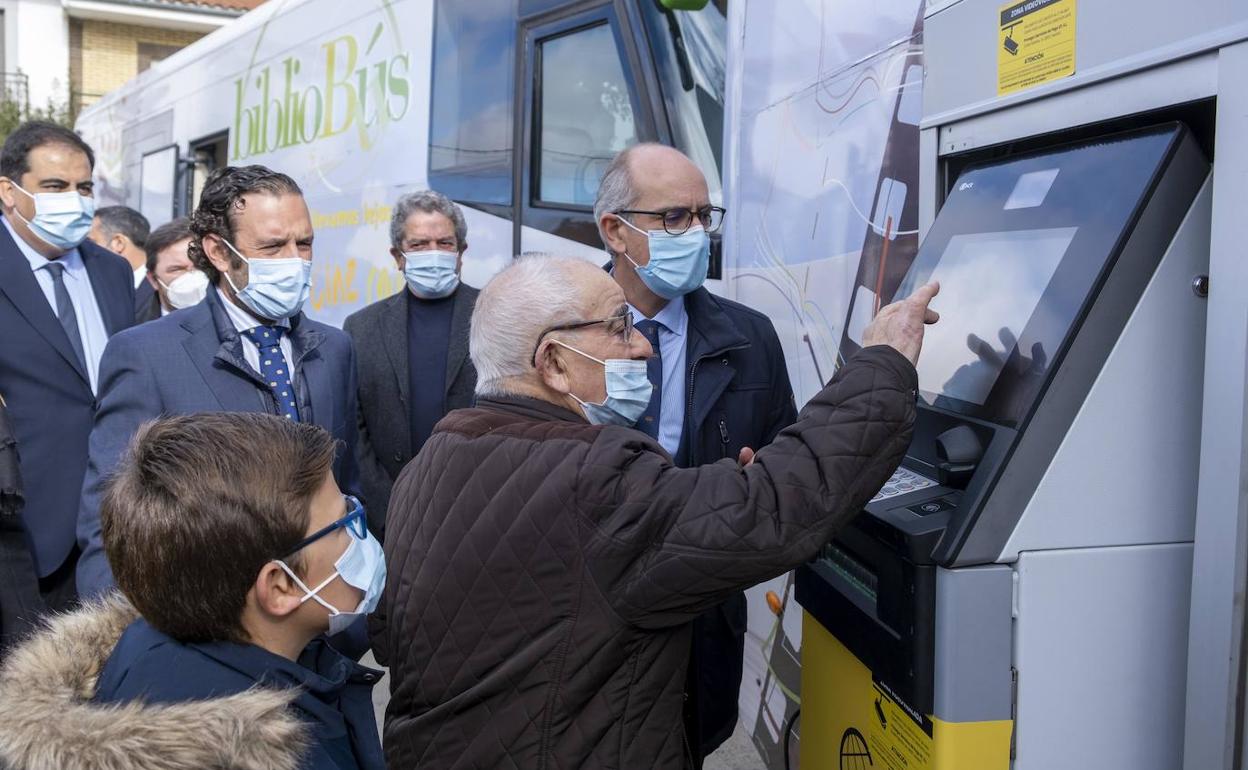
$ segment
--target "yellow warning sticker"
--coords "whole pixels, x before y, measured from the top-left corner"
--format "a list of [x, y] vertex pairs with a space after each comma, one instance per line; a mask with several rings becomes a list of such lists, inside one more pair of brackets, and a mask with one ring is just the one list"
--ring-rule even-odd
[[998, 70], [997, 94], [1001, 96], [1072, 75], [1075, 71], [1076, 33], [1076, 0], [1025, 0], [1001, 6], [999, 11]]

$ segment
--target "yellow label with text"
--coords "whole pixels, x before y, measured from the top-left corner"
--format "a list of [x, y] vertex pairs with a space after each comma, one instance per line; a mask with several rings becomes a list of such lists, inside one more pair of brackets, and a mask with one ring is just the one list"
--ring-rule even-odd
[[802, 770], [1008, 770], [1010, 763], [1011, 720], [954, 723], [920, 713], [907, 704], [809, 614], [803, 613], [801, 705], [799, 728]]
[[1076, 45], [1076, 0], [1020, 0], [999, 7], [998, 66], [997, 91], [999, 96], [1009, 94], [1072, 75], [1075, 71]]

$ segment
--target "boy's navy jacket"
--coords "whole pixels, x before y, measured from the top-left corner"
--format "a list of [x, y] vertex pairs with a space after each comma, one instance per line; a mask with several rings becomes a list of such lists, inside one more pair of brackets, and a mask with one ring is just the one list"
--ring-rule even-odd
[[9, 770], [45, 770], [49, 768], [92, 768], [96, 770], [338, 770], [342, 768], [382, 770], [383, 763], [371, 702], [371, 689], [381, 674], [348, 661], [320, 641], [309, 647], [304, 660], [311, 669], [245, 644], [180, 644], [138, 620], [138, 612], [116, 592], [70, 613], [48, 616], [45, 626], [14, 648], [0, 669], [0, 767]]
[[298, 688], [300, 692], [289, 706], [309, 727], [309, 747], [300, 767], [304, 770], [385, 770], [371, 696], [373, 686], [381, 677], [381, 672], [362, 666], [339, 653], [321, 639], [312, 642], [296, 663], [252, 644], [229, 642], [180, 643], [138, 618], [125, 630], [101, 672], [94, 700], [100, 703], [122, 703], [140, 700], [149, 705], [207, 700], [238, 694], [258, 685], [280, 689]]

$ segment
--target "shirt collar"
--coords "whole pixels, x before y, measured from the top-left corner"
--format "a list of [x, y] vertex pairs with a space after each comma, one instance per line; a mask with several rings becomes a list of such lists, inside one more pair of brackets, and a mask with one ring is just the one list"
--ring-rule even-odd
[[[1, 220], [19, 249], [29, 262], [32, 272], [44, 267], [52, 261], [40, 254], [23, 239], [16, 232], [7, 217], [0, 217]], [[75, 277], [80, 276], [85, 269], [78, 249], [74, 248], [64, 254], [57, 261], [65, 267], [65, 273]]]
[[[265, 324], [229, 299], [224, 292], [217, 292], [220, 300], [232, 324], [237, 332], [241, 333]], [[292, 328], [288, 317], [277, 321], [273, 325], [281, 326], [287, 329]]]
[[[652, 319], [669, 332], [679, 337], [684, 337], [688, 323], [688, 316], [685, 304], [685, 298], [682, 296], [667, 303]], [[629, 303], [629, 308], [633, 318], [634, 324], [646, 319], [646, 316]]]

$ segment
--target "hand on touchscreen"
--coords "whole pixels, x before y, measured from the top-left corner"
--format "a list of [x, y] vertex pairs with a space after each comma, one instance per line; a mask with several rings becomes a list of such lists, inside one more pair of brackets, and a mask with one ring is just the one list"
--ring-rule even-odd
[[888, 345], [898, 351], [913, 364], [917, 364], [924, 335], [924, 325], [936, 323], [939, 319], [939, 313], [929, 308], [930, 301], [940, 292], [939, 282], [932, 282], [918, 288], [907, 298], [884, 307], [863, 332], [863, 348], [875, 345]]

